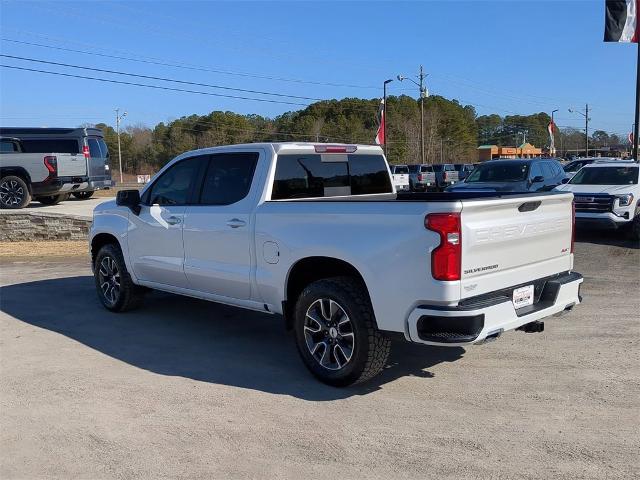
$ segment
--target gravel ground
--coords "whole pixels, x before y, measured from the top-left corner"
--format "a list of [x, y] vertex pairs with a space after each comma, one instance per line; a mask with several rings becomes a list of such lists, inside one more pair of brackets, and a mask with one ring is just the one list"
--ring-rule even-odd
[[640, 250], [611, 236], [579, 238], [575, 268], [585, 276], [584, 303], [568, 316], [547, 321], [544, 334], [507, 333], [496, 342], [471, 348], [431, 348], [395, 343], [390, 364], [383, 375], [363, 387], [336, 390], [313, 381], [298, 359], [292, 339], [284, 333], [279, 318], [155, 292], [142, 310], [120, 315], [108, 313], [98, 305], [86, 256], [61, 258], [19, 257], [1, 259], [0, 366], [0, 479], [73, 478], [428, 478], [582, 478], [603, 479], [636, 478], [640, 475], [639, 312]]

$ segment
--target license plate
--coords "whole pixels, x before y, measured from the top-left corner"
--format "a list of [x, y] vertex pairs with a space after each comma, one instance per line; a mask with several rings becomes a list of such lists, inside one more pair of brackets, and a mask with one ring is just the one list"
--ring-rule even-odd
[[515, 289], [514, 288], [513, 295], [513, 304], [515, 309], [517, 309], [532, 305], [534, 301], [534, 285], [529, 285]]

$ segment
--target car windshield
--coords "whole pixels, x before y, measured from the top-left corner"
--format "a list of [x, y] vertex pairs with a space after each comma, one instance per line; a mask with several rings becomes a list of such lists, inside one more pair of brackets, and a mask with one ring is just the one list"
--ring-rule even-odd
[[609, 166], [605, 167], [589, 167], [581, 169], [570, 181], [569, 184], [586, 185], [619, 185], [638, 184], [638, 167], [632, 166]]
[[527, 177], [529, 167], [528, 164], [515, 162], [513, 163], [487, 163], [476, 168], [471, 172], [464, 182], [470, 183], [479, 182], [515, 182], [524, 181]]

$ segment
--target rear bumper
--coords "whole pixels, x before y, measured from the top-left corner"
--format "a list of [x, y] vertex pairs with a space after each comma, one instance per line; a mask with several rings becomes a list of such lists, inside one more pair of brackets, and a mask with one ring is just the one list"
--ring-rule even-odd
[[546, 280], [544, 287], [534, 304], [516, 311], [510, 298], [504, 294], [505, 290], [495, 293], [495, 296], [483, 295], [476, 303], [453, 307], [447, 307], [423, 305], [414, 309], [408, 319], [407, 329], [411, 341], [429, 345], [452, 346], [463, 346], [482, 342], [489, 337], [495, 337], [506, 331], [515, 329], [529, 323], [562, 313], [581, 303], [580, 286], [583, 281], [582, 276], [575, 272], [567, 272]]

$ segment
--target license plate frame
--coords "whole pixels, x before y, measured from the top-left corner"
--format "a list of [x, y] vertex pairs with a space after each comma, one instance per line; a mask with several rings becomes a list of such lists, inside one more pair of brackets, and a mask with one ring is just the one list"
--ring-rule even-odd
[[513, 305], [516, 310], [529, 306], [533, 305], [534, 301], [535, 288], [533, 284], [528, 285], [514, 289], [512, 296], [512, 301]]

